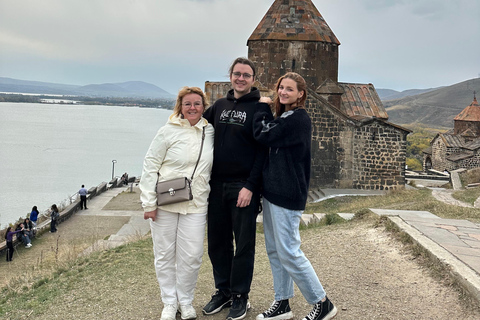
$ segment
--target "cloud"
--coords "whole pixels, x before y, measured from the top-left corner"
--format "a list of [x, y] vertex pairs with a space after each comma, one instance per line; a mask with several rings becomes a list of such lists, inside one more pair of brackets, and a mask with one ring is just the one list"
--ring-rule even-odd
[[[0, 76], [34, 80], [80, 84], [140, 80], [153, 83], [174, 94], [184, 85], [202, 86], [205, 80], [227, 80], [227, 70], [232, 60], [239, 56], [247, 56], [246, 41], [271, 5], [273, 0], [181, 0], [169, 1], [147, 0], [92, 0], [76, 1], [54, 0], [0, 0]], [[430, 0], [313, 0], [316, 6], [340, 41], [339, 80], [353, 82], [373, 82], [376, 86], [403, 89], [444, 85], [476, 77], [480, 69], [478, 57], [480, 21], [475, 13], [480, 12], [480, 2], [467, 0], [450, 1]]]

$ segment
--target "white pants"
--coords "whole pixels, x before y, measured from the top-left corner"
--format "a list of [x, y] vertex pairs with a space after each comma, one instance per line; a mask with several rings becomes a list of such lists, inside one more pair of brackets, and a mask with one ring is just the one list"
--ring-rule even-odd
[[154, 263], [158, 282], [160, 287], [163, 304], [179, 304], [183, 305], [192, 303], [200, 266], [202, 261], [206, 219], [207, 213], [182, 214], [169, 212], [158, 209], [155, 221], [150, 221], [151, 231], [153, 241], [154, 259]]

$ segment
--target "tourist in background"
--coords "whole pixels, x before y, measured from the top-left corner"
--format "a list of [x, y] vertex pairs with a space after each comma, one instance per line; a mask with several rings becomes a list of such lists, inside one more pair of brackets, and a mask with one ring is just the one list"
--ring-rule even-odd
[[52, 233], [57, 232], [57, 228], [56, 227], [58, 223], [59, 213], [59, 211], [55, 203], [51, 207], [51, 212], [50, 217], [51, 215], [50, 232]]
[[290, 72], [279, 78], [276, 87], [276, 96], [273, 103], [275, 111], [275, 119], [268, 113], [256, 114], [255, 138], [261, 143], [271, 148], [263, 170], [263, 222], [266, 248], [270, 262], [273, 278], [275, 297], [271, 307], [263, 313], [258, 315], [256, 319], [289, 319], [293, 317], [289, 304], [289, 299], [294, 296], [293, 283], [294, 281], [309, 304], [315, 305], [312, 310], [303, 320], [325, 320], [334, 318], [338, 310], [329, 300], [310, 262], [300, 248], [301, 242], [299, 228], [302, 213], [305, 208], [309, 188], [311, 153], [311, 120], [304, 107], [307, 96], [305, 80], [297, 73]]
[[24, 221], [24, 225], [25, 231], [31, 240], [34, 236], [34, 226], [31, 220], [27, 217]]
[[78, 192], [80, 196], [80, 208], [81, 210], [85, 209], [89, 209], [87, 207], [87, 196], [88, 192], [84, 185], [82, 185], [80, 190]]
[[[173, 112], [166, 125], [160, 128], [153, 140], [145, 157], [142, 176], [139, 184], [145, 219], [150, 219], [151, 232], [154, 252], [154, 264], [164, 306], [160, 320], [174, 320], [178, 309], [183, 320], [197, 318], [196, 312], [192, 305], [198, 274], [202, 260], [208, 202], [208, 197], [210, 190], [209, 182], [213, 160], [213, 143], [214, 129], [202, 116], [207, 104], [205, 95], [199, 87], [184, 87], [179, 92]], [[185, 177], [190, 179], [193, 173], [192, 188], [193, 200], [157, 206], [156, 182]], [[202, 135], [204, 139], [202, 152]]]
[[22, 231], [18, 233], [17, 234], [17, 239], [22, 242], [25, 246], [25, 248], [29, 248], [32, 246], [30, 237], [23, 223], [21, 223], [17, 225], [16, 231]]
[[12, 261], [14, 248], [13, 243], [13, 235], [17, 234], [23, 231], [22, 229], [14, 231], [12, 231], [12, 227], [10, 226], [9, 226], [6, 231], [5, 237], [7, 246], [6, 261], [8, 262]]
[[39, 212], [37, 208], [37, 206], [33, 206], [33, 207], [30, 214], [30, 221], [33, 223], [34, 227], [37, 227], [37, 223]]
[[227, 319], [236, 320], [244, 318], [250, 306], [248, 301], [254, 266], [256, 227], [256, 220], [260, 204], [261, 172], [268, 150], [253, 138], [253, 117], [260, 107], [265, 112], [270, 112], [269, 107], [263, 104], [256, 105], [260, 98], [260, 91], [253, 86], [256, 74], [253, 62], [245, 58], [237, 58], [232, 64], [229, 71], [232, 88], [225, 97], [218, 100], [206, 111], [204, 117], [215, 127], [214, 158], [208, 214], [208, 252], [212, 264], [216, 290], [210, 301], [202, 310], [205, 315], [214, 314], [231, 305]]

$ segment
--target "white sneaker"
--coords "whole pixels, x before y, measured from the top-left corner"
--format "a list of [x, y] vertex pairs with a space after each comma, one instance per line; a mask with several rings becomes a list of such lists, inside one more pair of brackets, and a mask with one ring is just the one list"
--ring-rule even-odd
[[161, 315], [161, 319], [159, 320], [174, 320], [176, 319], [177, 307], [176, 305], [170, 304], [165, 304]]
[[181, 319], [183, 320], [192, 319], [196, 319], [197, 316], [194, 307], [190, 304], [186, 304], [188, 305], [181, 305], [180, 304], [179, 309], [181, 313]]

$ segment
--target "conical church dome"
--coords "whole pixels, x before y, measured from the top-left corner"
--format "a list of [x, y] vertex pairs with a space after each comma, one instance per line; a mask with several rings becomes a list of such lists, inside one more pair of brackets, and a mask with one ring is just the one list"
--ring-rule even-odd
[[276, 0], [269, 9], [248, 40], [247, 44], [253, 40], [281, 40], [304, 41], [313, 41], [331, 43], [339, 45], [340, 43], [320, 13], [310, 0]]

